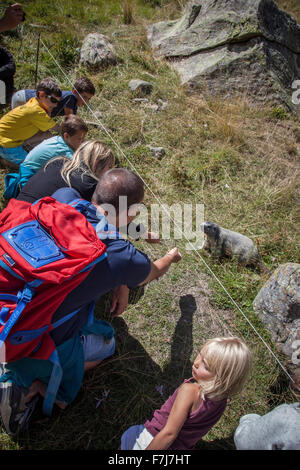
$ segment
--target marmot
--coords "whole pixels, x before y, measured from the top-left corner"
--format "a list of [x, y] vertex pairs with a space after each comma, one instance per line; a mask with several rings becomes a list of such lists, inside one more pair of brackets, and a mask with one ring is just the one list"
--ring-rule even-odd
[[245, 266], [250, 265], [255, 266], [261, 263], [257, 248], [251, 239], [241, 234], [221, 227], [215, 223], [211, 222], [204, 222], [201, 226], [202, 231], [206, 234], [206, 241], [203, 248], [209, 249], [214, 257], [221, 259], [225, 255], [226, 255], [232, 258], [236, 257], [239, 263]]

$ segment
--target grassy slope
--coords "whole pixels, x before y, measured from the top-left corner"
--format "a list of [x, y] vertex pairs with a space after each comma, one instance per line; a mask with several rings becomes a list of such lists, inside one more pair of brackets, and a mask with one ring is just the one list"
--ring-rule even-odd
[[[118, 65], [90, 75], [97, 87], [97, 96], [91, 102], [92, 111], [101, 111], [104, 125], [123, 151], [118, 150], [106, 133], [91, 128], [89, 138], [99, 137], [114, 149], [121, 165], [134, 167], [143, 177], [157, 197], [170, 206], [175, 202], [205, 204], [205, 217], [249, 236], [257, 241], [264, 261], [271, 271], [284, 262], [299, 262], [299, 247], [297, 237], [296, 200], [299, 177], [299, 121], [277, 109], [254, 109], [248, 105], [246, 99], [224, 103], [204, 97], [187, 96], [181, 86], [177, 75], [163, 62], [154, 58], [146, 41], [145, 26], [162, 19], [179, 17], [178, 2], [165, 2], [161, 8], [152, 6], [150, 1], [131, 2], [134, 22], [125, 26], [119, 1], [60, 1], [48, 3], [45, 10], [40, 0], [24, 2], [29, 22], [46, 25], [42, 32], [42, 39], [67, 73], [63, 73], [42, 46], [40, 55], [39, 78], [49, 75], [57, 78], [63, 88], [68, 88], [76, 76], [87, 71], [73, 65], [77, 58], [76, 49], [87, 32], [99, 31], [108, 35], [114, 43], [119, 60]], [[0, 440], [2, 449], [89, 449], [114, 449], [118, 447], [121, 433], [131, 424], [142, 422], [190, 372], [191, 361], [203, 341], [216, 335], [235, 334], [246, 339], [254, 353], [254, 366], [251, 379], [243, 395], [232, 400], [223, 418], [205, 438], [198, 448], [229, 449], [233, 447], [232, 435], [241, 415], [250, 412], [265, 413], [277, 403], [296, 401], [279, 367], [247, 322], [212, 277], [201, 259], [193, 252], [186, 251], [183, 242], [178, 245], [184, 254], [183, 261], [172, 268], [167, 276], [147, 288], [143, 297], [130, 305], [123, 317], [114, 321], [118, 343], [116, 355], [105, 364], [87, 375], [82, 390], [74, 404], [64, 413], [56, 412], [52, 420], [36, 424], [30, 433], [21, 439], [13, 440], [2, 434]], [[203, 259], [223, 283], [248, 318], [275, 351], [268, 334], [252, 311], [252, 302], [267, 277], [249, 269], [239, 267], [232, 262], [214, 263], [207, 254], [200, 252]], [[34, 87], [37, 29], [25, 24], [19, 35], [5, 35], [4, 40], [14, 54], [17, 64], [17, 87]], [[149, 100], [156, 105], [159, 99], [169, 102], [167, 108], [159, 112], [133, 101], [134, 96], [129, 92], [128, 83], [133, 77], [152, 81], [154, 88]], [[175, 243], [171, 241], [156, 247], [140, 242], [139, 246], [154, 259]], [[291, 13], [300, 21], [298, 2], [277, 1], [278, 5]], [[146, 144], [165, 147], [166, 154], [161, 161], [154, 160]], [[107, 297], [97, 308], [102, 317], [109, 304]], [[96, 119], [87, 109], [80, 114], [90, 120]], [[107, 399], [99, 404], [103, 391], [109, 391]], [[148, 191], [146, 203], [156, 202]], [[155, 388], [163, 384], [163, 397]]]

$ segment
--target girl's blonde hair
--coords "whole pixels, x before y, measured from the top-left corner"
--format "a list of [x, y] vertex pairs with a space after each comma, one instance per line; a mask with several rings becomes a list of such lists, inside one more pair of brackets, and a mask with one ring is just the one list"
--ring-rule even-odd
[[[106, 166], [113, 167], [114, 163], [114, 156], [112, 151], [101, 142], [97, 140], [92, 141], [83, 142], [74, 153], [73, 158], [71, 159], [64, 157], [57, 157], [65, 160], [64, 164], [61, 170], [61, 175], [67, 185], [71, 187], [70, 178], [73, 172], [80, 171], [82, 179], [86, 175], [91, 177], [98, 181], [101, 172]], [[47, 163], [53, 162], [54, 158]]]
[[202, 359], [204, 359], [210, 371], [215, 377], [209, 381], [200, 381], [202, 396], [219, 400], [237, 394], [242, 390], [251, 370], [251, 353], [246, 344], [237, 337], [219, 337], [207, 341], [201, 350]]

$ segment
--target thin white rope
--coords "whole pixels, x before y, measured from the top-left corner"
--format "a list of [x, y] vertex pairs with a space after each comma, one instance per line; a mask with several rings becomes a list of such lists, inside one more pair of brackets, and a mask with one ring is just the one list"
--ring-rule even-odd
[[296, 383], [295, 382], [286, 369], [268, 345], [254, 326], [240, 307], [232, 297], [231, 295], [216, 275], [205, 261], [201, 255], [196, 251], [191, 243], [185, 236], [181, 229], [176, 223], [173, 219], [170, 214], [160, 200], [144, 180], [130, 160], [126, 156], [122, 149], [99, 119], [98, 117], [90, 107], [85, 101], [84, 99], [76, 89], [71, 81], [60, 65], [56, 60], [41, 38], [40, 41], [68, 81], [73, 87], [81, 98], [90, 112], [97, 121], [105, 133], [109, 137], [121, 154], [129, 164], [142, 180], [149, 191], [153, 196], [159, 203], [169, 218], [169, 220], [173, 222], [175, 227], [178, 228], [185, 239], [192, 247], [192, 253], [196, 253], [196, 254], [212, 275], [224, 291], [234, 305], [242, 315], [252, 329], [259, 338], [282, 369], [292, 382]]
[[[155, 197], [155, 195], [147, 184], [138, 172], [132, 163], [128, 159], [119, 145], [112, 136], [107, 130], [98, 117], [90, 107], [88, 103], [85, 100], [80, 93], [76, 88], [71, 80], [62, 68], [44, 42], [40, 36], [40, 41], [46, 50], [67, 80], [80, 97], [89, 111], [93, 116], [96, 119], [97, 123], [107, 135], [114, 144], [120, 153], [124, 156], [126, 160], [140, 177], [147, 188], [153, 195]], [[152, 255], [154, 254], [154, 248], [149, 244], [149, 249]], [[56, 78], [54, 74], [51, 75]], [[57, 79], [58, 82], [61, 81]]]

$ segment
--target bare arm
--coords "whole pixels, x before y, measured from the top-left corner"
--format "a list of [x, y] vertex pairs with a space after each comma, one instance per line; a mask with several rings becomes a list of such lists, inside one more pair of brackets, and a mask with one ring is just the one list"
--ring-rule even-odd
[[157, 434], [145, 450], [164, 450], [169, 448], [176, 438], [185, 422], [194, 402], [197, 393], [196, 389], [192, 384], [186, 383], [181, 386], [179, 390], [166, 424], [162, 430]]
[[117, 287], [116, 287], [113, 292], [113, 296], [111, 308], [110, 313], [112, 314], [112, 318], [113, 318], [122, 314], [126, 308], [128, 304], [129, 293], [129, 289], [126, 285], [122, 285]]
[[[181, 255], [176, 247], [173, 249], [168, 251], [168, 252], [164, 257], [157, 260], [151, 264], [151, 270], [146, 280], [138, 285], [142, 285], [155, 279], [163, 275], [169, 268], [172, 263], [176, 263], [181, 260]], [[129, 289], [126, 285], [122, 285], [114, 288], [112, 303], [110, 311], [113, 317], [119, 316], [123, 313], [126, 308], [128, 304], [129, 293]]]
[[154, 280], [155, 279], [157, 279], [166, 273], [170, 267], [172, 263], [176, 263], [180, 261], [182, 257], [180, 253], [177, 248], [173, 248], [173, 249], [168, 251], [166, 255], [153, 262], [151, 262], [151, 270], [148, 276], [140, 285], [143, 285]]

